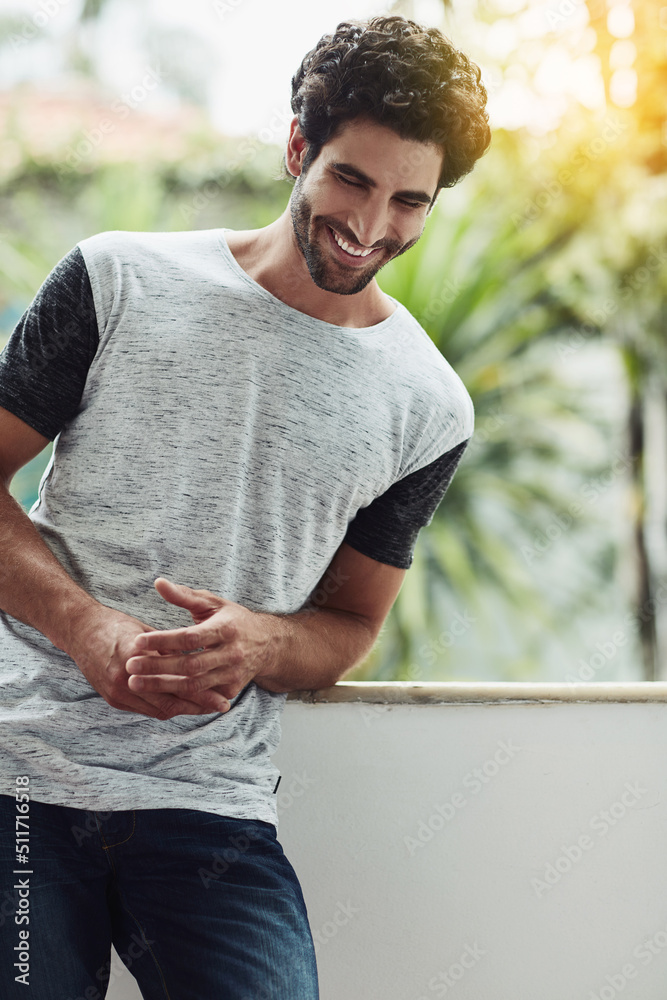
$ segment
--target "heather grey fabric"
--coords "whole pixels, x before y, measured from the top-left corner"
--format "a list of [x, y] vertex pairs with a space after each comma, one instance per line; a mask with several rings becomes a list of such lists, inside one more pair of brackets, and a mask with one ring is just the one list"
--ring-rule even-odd
[[[208, 590], [258, 611], [290, 613], [303, 606], [339, 547], [355, 515], [396, 483], [461, 445], [472, 434], [473, 408], [465, 387], [416, 321], [401, 304], [385, 322], [363, 329], [341, 328], [291, 309], [252, 280], [233, 259], [221, 229], [180, 233], [105, 232], [79, 242], [93, 294], [99, 339], [76, 414], [61, 428], [31, 519], [67, 571], [98, 600], [162, 629], [190, 624], [190, 615], [162, 601], [151, 584], [157, 575]], [[278, 773], [270, 758], [278, 744], [284, 695], [271, 694], [250, 683], [225, 715], [183, 716], [164, 722], [111, 708], [91, 687], [73, 662], [35, 630], [0, 612], [0, 793], [11, 794], [16, 774], [29, 774], [34, 799], [83, 809], [188, 808], [277, 823], [274, 792]]]

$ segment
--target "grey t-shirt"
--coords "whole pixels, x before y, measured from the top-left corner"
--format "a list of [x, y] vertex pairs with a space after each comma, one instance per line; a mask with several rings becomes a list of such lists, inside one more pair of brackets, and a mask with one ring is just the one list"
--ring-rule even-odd
[[[419, 527], [429, 523], [472, 431], [473, 407], [464, 386], [418, 323], [399, 302], [390, 318], [365, 329], [342, 328], [310, 317], [284, 304], [249, 277], [231, 255], [222, 229], [180, 233], [105, 232], [81, 241], [67, 260], [79, 260], [78, 320], [58, 333], [26, 312], [0, 362], [0, 404], [55, 440], [54, 453], [30, 516], [47, 544], [73, 578], [99, 601], [161, 629], [190, 624], [189, 614], [163, 601], [152, 587], [157, 575], [209, 590], [256, 611], [290, 613], [303, 608], [343, 540], [379, 561], [408, 568]], [[280, 714], [285, 698], [250, 683], [233, 701], [231, 711], [160, 721], [109, 707], [71, 660], [34, 629], [0, 612], [0, 793], [11, 794], [15, 774], [30, 774], [34, 799], [86, 809], [187, 808], [277, 823], [274, 792], [278, 773], [270, 758], [280, 739]]]

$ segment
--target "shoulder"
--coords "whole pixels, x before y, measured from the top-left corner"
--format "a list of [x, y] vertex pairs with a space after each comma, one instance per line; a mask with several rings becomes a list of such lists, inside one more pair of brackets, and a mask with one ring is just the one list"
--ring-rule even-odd
[[151, 242], [150, 238], [156, 236], [165, 234], [158, 234], [130, 231], [114, 230], [112, 231], [104, 231], [90, 236], [79, 241], [77, 246], [86, 259], [102, 254], [111, 255], [120, 253], [125, 250], [138, 248]]
[[122, 263], [130, 263], [134, 260], [164, 258], [186, 258], [218, 247], [220, 238], [218, 230], [203, 230], [164, 232], [152, 232], [114, 230], [97, 233], [80, 241], [77, 244], [88, 266], [93, 265], [102, 260], [107, 261], [115, 259]]

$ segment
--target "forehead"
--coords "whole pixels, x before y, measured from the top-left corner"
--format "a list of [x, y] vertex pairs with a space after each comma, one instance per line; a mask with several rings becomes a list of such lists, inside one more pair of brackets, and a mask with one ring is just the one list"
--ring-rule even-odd
[[378, 184], [384, 184], [392, 188], [421, 188], [431, 193], [435, 192], [443, 161], [443, 150], [434, 143], [425, 143], [403, 138], [390, 128], [365, 118], [358, 118], [344, 125], [321, 149], [321, 158], [324, 163], [341, 162], [352, 165], [366, 174]]

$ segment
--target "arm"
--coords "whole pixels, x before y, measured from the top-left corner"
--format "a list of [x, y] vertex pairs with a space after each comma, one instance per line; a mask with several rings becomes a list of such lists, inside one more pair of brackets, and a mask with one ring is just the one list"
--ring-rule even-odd
[[50, 440], [4, 409], [0, 408], [0, 545], [0, 607], [14, 617], [43, 633], [53, 644], [67, 652], [72, 640], [72, 627], [80, 615], [91, 609], [97, 603], [72, 580], [44, 542], [31, 520], [8, 490], [15, 473], [48, 445]]
[[140, 697], [128, 689], [125, 665], [130, 645], [138, 633], [149, 630], [149, 626], [129, 616], [102, 605], [75, 583], [45, 543], [34, 524], [9, 492], [9, 485], [16, 472], [46, 447], [50, 440], [5, 409], [0, 407], [0, 608], [15, 618], [35, 628], [71, 657], [94, 688], [114, 707], [164, 719], [180, 714], [201, 714], [219, 711], [227, 702], [214, 692], [205, 692], [197, 703], [162, 694]]
[[[185, 697], [216, 684], [216, 690], [232, 699], [252, 680], [260, 687], [275, 693], [332, 686], [344, 673], [368, 656], [401, 586], [406, 571], [369, 558], [343, 541], [315, 592], [318, 605], [287, 615], [255, 612], [210, 593], [176, 585], [160, 577], [155, 584], [162, 597], [190, 611], [196, 624], [183, 629], [151, 632], [136, 637], [134, 654], [127, 662], [130, 675], [130, 690], [170, 690]], [[145, 652], [161, 652], [160, 670], [182, 675], [171, 679], [154, 676], [155, 664]], [[182, 650], [194, 650], [183, 656]]]
[[270, 691], [285, 691], [316, 689], [332, 686], [347, 672], [367, 657], [375, 643], [385, 620], [401, 588], [406, 571], [374, 560], [343, 542], [315, 592], [319, 599], [315, 611], [309, 609], [292, 615], [276, 616], [279, 620], [274, 659], [270, 666], [255, 679], [258, 685]]

